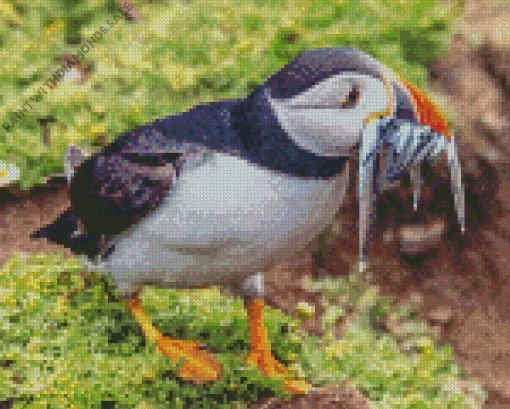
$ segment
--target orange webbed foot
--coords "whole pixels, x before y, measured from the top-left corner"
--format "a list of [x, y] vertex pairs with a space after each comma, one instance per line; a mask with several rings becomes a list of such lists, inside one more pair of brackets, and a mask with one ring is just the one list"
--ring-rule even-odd
[[287, 369], [279, 362], [274, 357], [271, 351], [271, 346], [268, 338], [267, 331], [264, 325], [262, 312], [265, 302], [261, 299], [248, 299], [245, 303], [248, 315], [251, 350], [246, 359], [247, 363], [258, 368], [260, 372], [269, 377], [273, 378], [282, 377], [284, 380], [284, 390], [292, 394], [308, 394], [312, 388], [311, 384], [304, 380], [289, 378]]
[[212, 353], [203, 348], [200, 342], [195, 341], [175, 339], [165, 336], [153, 325], [151, 320], [146, 314], [141, 305], [138, 292], [135, 292], [133, 296], [126, 304], [140, 326], [146, 338], [156, 343], [162, 354], [167, 357], [174, 363], [182, 362], [182, 366], [178, 369], [177, 376], [184, 380], [192, 382], [196, 384], [201, 384], [219, 379], [222, 373], [222, 366], [214, 357]]
[[182, 365], [179, 369], [177, 374], [179, 378], [198, 384], [202, 384], [208, 382], [217, 380], [221, 377], [222, 371], [222, 365], [215, 359], [214, 355], [201, 346], [200, 342], [175, 339], [162, 336], [158, 342], [158, 349], [173, 362], [178, 362], [183, 361]]

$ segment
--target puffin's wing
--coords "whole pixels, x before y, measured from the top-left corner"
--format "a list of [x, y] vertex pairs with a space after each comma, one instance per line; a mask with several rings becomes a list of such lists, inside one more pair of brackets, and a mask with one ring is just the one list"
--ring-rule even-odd
[[187, 154], [183, 151], [169, 150], [154, 152], [149, 151], [117, 146], [116, 150], [107, 148], [93, 155], [81, 164], [74, 175], [71, 184], [71, 206], [51, 224], [32, 234], [32, 237], [43, 237], [63, 245], [75, 252], [93, 257], [104, 252], [108, 245], [109, 238], [123, 232], [159, 206], [164, 197], [168, 194], [178, 177], [179, 169], [186, 159]]
[[101, 152], [85, 161], [78, 169], [72, 181], [71, 188], [71, 204], [74, 212], [80, 219], [86, 231], [91, 233], [105, 235], [114, 235], [120, 233], [156, 208], [175, 182], [180, 164], [184, 159], [184, 154], [180, 152], [168, 152], [158, 153], [127, 151], [118, 151], [111, 153]]

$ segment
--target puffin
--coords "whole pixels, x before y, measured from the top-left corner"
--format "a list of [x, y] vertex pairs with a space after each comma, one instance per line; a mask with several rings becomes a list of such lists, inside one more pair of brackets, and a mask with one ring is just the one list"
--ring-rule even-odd
[[216, 380], [221, 376], [222, 366], [200, 342], [163, 336], [140, 305], [143, 285], [177, 288], [194, 288], [222, 284], [240, 288], [248, 318], [250, 348], [246, 361], [267, 376], [283, 378], [285, 389], [292, 393], [307, 393], [312, 386], [305, 380], [291, 378], [285, 365], [275, 359], [263, 320], [264, 298], [263, 272], [303, 248], [332, 221], [346, 194], [349, 180], [349, 159], [357, 148], [374, 158], [374, 150], [368, 149], [383, 131], [390, 146], [400, 131], [395, 157], [406, 158], [399, 166], [407, 169], [418, 153], [433, 142], [430, 138], [424, 143], [411, 132], [403, 133], [404, 125], [421, 129], [448, 141], [451, 133], [446, 118], [424, 91], [399, 77], [371, 56], [359, 49], [338, 47], [311, 50], [302, 53], [243, 98], [202, 104], [184, 112], [153, 121], [129, 131], [83, 161], [73, 172], [70, 183], [71, 205], [53, 222], [32, 233], [32, 238], [44, 238], [64, 246], [112, 276], [129, 309], [141, 327], [145, 337], [155, 342], [162, 353], [174, 362], [184, 361], [177, 374], [181, 379], [198, 384]]

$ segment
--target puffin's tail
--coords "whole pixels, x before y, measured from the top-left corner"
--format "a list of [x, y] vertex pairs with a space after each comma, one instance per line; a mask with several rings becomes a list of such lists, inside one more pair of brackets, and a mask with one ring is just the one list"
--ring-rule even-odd
[[86, 232], [80, 232], [78, 217], [74, 213], [72, 208], [67, 208], [56, 220], [31, 234], [31, 238], [45, 238], [50, 241], [65, 246], [75, 253], [80, 254], [84, 254], [90, 257], [93, 257], [98, 254], [99, 241], [97, 236]]
[[36, 231], [31, 234], [31, 238], [45, 238], [56, 243], [64, 245], [69, 244], [72, 239], [73, 233], [78, 230], [78, 221], [74, 213], [71, 208], [67, 208], [53, 223], [47, 225], [39, 230]]

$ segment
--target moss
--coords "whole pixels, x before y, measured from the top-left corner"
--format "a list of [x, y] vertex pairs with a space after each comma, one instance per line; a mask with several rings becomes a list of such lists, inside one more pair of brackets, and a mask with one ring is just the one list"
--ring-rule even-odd
[[[154, 344], [145, 340], [137, 324], [126, 310], [108, 276], [93, 273], [81, 274], [83, 268], [77, 260], [56, 254], [25, 257], [18, 255], [10, 259], [0, 271], [0, 402], [12, 402], [14, 408], [105, 408], [237, 408], [267, 396], [286, 396], [279, 381], [267, 379], [243, 361], [248, 351], [246, 316], [241, 301], [221, 294], [217, 288], [198, 290], [168, 290], [146, 287], [143, 294], [144, 306], [158, 327], [168, 335], [202, 340], [223, 364], [224, 372], [220, 381], [200, 386], [184, 383], [175, 376], [177, 366], [157, 353]], [[299, 321], [271, 308], [265, 309], [266, 323], [275, 355], [291, 368], [294, 374], [304, 376], [316, 385], [332, 384], [347, 378], [367, 395], [374, 407], [476, 408], [482, 405], [484, 394], [478, 385], [467, 379], [453, 360], [451, 347], [438, 345], [427, 331], [427, 327], [406, 310], [393, 306], [389, 299], [380, 296], [376, 287], [368, 285], [356, 274], [347, 278], [307, 283], [310, 290], [324, 292], [327, 318], [324, 329], [327, 333], [335, 321], [335, 314], [345, 320], [345, 333], [342, 339], [312, 337], [299, 330]], [[376, 325], [383, 317], [391, 317], [391, 331]], [[413, 348], [402, 348], [403, 339]]]

